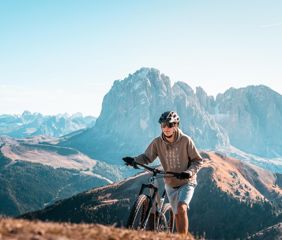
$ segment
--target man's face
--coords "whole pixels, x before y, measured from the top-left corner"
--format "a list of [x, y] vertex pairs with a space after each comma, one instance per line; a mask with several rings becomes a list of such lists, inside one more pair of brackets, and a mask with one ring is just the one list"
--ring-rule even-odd
[[162, 131], [166, 137], [169, 137], [173, 135], [176, 130], [176, 128], [175, 124], [172, 124], [162, 123], [161, 126]]

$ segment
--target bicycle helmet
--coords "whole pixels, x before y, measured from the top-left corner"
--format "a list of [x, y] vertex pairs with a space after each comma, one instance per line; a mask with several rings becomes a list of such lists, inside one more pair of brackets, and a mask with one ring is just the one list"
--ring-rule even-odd
[[169, 111], [162, 113], [162, 114], [159, 119], [159, 122], [160, 124], [164, 122], [171, 123], [179, 123], [180, 121], [180, 119], [177, 113], [173, 111]]

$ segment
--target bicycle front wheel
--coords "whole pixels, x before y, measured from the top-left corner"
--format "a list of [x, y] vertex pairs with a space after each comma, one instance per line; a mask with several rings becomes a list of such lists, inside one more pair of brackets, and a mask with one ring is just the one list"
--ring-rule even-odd
[[130, 213], [127, 224], [127, 228], [136, 229], [146, 229], [145, 222], [147, 216], [147, 212], [149, 207], [149, 203], [150, 201], [149, 197], [143, 194], [141, 194], [137, 199], [134, 204], [130, 212]]

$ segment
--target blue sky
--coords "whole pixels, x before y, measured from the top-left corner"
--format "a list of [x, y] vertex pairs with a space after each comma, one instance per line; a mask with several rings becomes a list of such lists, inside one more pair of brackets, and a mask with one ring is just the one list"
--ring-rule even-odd
[[103, 97], [110, 89], [114, 80], [124, 78], [142, 67], [154, 67], [169, 76], [173, 82], [184, 81], [192, 87], [202, 86], [209, 95], [215, 95], [231, 87], [264, 84], [282, 94], [282, 1], [275, 0], [267, 1], [254, 0], [244, 1], [195, 1], [171, 1], [165, 0], [119, 1], [115, 0], [87, 1], [56, 0], [26, 1], [9, 0], [0, 2], [0, 113], [20, 113], [25, 110], [47, 114], [83, 112], [81, 113], [99, 116]]

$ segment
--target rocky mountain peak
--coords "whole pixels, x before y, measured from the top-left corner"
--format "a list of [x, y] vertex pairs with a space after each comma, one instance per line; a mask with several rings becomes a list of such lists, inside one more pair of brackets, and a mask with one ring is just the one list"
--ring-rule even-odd
[[281, 111], [282, 107], [282, 96], [264, 85], [260, 85], [258, 86], [250, 86], [238, 89], [232, 88], [228, 89], [225, 93], [218, 95], [216, 99], [217, 117], [217, 122], [223, 126], [227, 132], [229, 136], [231, 144], [244, 151], [266, 157], [277, 157], [282, 155], [282, 140], [279, 133], [282, 132], [282, 115]]
[[[239, 89], [231, 88], [222, 94], [218, 94], [216, 98], [209, 96], [201, 87], [197, 87], [195, 92], [186, 82], [176, 82], [172, 88], [170, 78], [153, 68], [141, 68], [124, 79], [115, 81], [111, 89], [106, 95], [103, 100], [102, 110], [94, 128], [86, 132], [69, 139], [65, 144], [76, 148], [75, 141], [79, 146], [81, 151], [86, 153], [94, 158], [117, 163], [124, 154], [132, 155], [141, 154], [153, 138], [159, 136], [161, 131], [158, 122], [159, 117], [162, 112], [170, 110], [177, 111], [181, 119], [180, 128], [188, 135], [192, 137], [198, 148], [203, 149], [222, 149], [226, 146], [233, 146], [248, 153], [259, 155], [265, 157], [274, 157], [282, 155], [282, 139], [279, 134], [282, 130], [282, 116], [281, 112], [282, 106], [282, 96], [265, 86], [251, 86]], [[105, 146], [111, 146], [111, 150]]]
[[[116, 148], [119, 149], [124, 145], [131, 143], [131, 152], [137, 149], [143, 151], [144, 145], [148, 143], [151, 139], [159, 134], [160, 130], [158, 124], [158, 119], [161, 112], [171, 108], [172, 104], [172, 92], [170, 79], [156, 69], [150, 68], [142, 68], [123, 80], [119, 80], [115, 81], [110, 91], [105, 96], [103, 100], [103, 104], [101, 113], [95, 124], [96, 126], [93, 130], [93, 134], [98, 134], [112, 143], [112, 146], [120, 145]], [[104, 151], [104, 146], [102, 151], [101, 155]], [[96, 147], [100, 146], [99, 142]]]
[[32, 115], [33, 114], [29, 111], [25, 110], [22, 114], [23, 117], [26, 116]]
[[206, 111], [210, 113], [214, 113], [215, 104], [215, 100], [213, 96], [208, 96], [208, 95], [204, 90], [202, 87], [196, 87], [196, 96], [200, 104]]
[[[144, 88], [155, 93], [156, 93], [161, 96], [166, 96], [169, 92], [171, 88], [171, 82], [169, 78], [158, 70], [154, 68], [141, 68], [133, 74], [130, 74], [125, 80], [124, 78], [124, 82], [132, 86], [132, 89], [136, 91], [138, 93], [141, 89], [141, 93]], [[147, 93], [149, 93], [148, 90]]]
[[[192, 88], [187, 84], [183, 82], [176, 82], [172, 88], [170, 79], [158, 70], [153, 68], [142, 68], [122, 80], [115, 81], [111, 89], [104, 97], [101, 114], [97, 120], [94, 128], [83, 134], [83, 139], [84, 145], [80, 150], [97, 159], [113, 162], [118, 161], [124, 154], [133, 155], [139, 154], [143, 152], [148, 144], [156, 137], [160, 135], [161, 131], [158, 120], [162, 112], [170, 110], [174, 110], [178, 112], [181, 118], [181, 126], [185, 133], [195, 138], [195, 142], [200, 147], [214, 148], [218, 144], [223, 145], [226, 141], [224, 135], [215, 122], [205, 111], [200, 105]], [[80, 138], [80, 134], [73, 139], [70, 139], [70, 146]], [[94, 136], [99, 136], [96, 141]], [[110, 149], [105, 147], [110, 145]]]
[[173, 89], [175, 95], [179, 95], [183, 94], [187, 96], [191, 96], [193, 97], [195, 96], [194, 91], [188, 84], [184, 82], [179, 81], [174, 84]]

